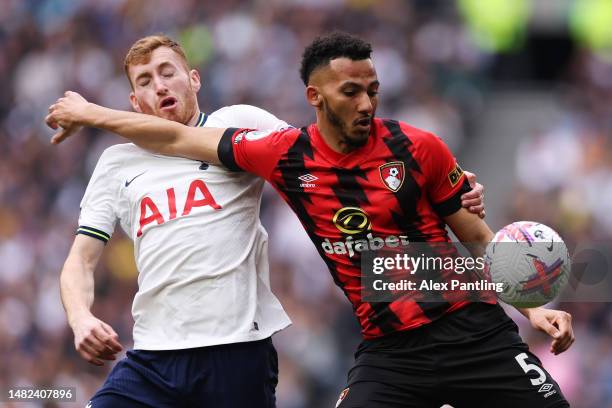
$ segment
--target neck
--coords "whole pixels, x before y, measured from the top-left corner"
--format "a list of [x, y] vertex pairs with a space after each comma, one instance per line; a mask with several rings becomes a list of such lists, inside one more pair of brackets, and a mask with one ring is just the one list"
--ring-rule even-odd
[[194, 114], [193, 114], [187, 122], [186, 125], [189, 126], [195, 126], [195, 125], [197, 122], [200, 115], [200, 111], [198, 106], [196, 106]]
[[354, 147], [349, 145], [343, 140], [344, 138], [341, 130], [332, 124], [324, 117], [324, 113], [320, 111], [317, 111], [317, 126], [320, 134], [324, 142], [333, 150], [342, 154], [347, 154], [356, 149]]

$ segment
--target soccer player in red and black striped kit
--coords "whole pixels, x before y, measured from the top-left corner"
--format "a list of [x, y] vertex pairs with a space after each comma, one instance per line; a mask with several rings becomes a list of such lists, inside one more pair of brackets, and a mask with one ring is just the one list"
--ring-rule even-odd
[[[347, 386], [340, 396], [337, 407], [437, 407], [446, 403], [458, 407], [569, 407], [559, 387], [520, 338], [516, 325], [496, 302], [445, 301], [432, 303], [411, 301], [365, 302], [361, 296], [360, 252], [381, 244], [394, 249], [411, 242], [448, 242], [447, 224], [462, 242], [475, 242], [484, 247], [494, 236], [488, 226], [476, 215], [461, 207], [460, 196], [468, 190], [464, 174], [446, 145], [436, 136], [401, 122], [375, 118], [379, 86], [369, 44], [349, 34], [335, 33], [315, 40], [304, 52], [301, 70], [308, 101], [317, 111], [317, 123], [300, 129], [292, 128], [279, 132], [232, 129], [191, 128], [161, 119], [114, 111], [91, 104], [72, 94], [52, 107], [56, 122], [100, 127], [119, 134], [146, 148], [163, 153], [223, 164], [230, 169], [255, 173], [270, 182], [295, 212], [329, 268], [333, 278], [351, 302], [362, 329], [364, 339], [356, 354], [355, 366], [349, 372]], [[551, 352], [558, 354], [570, 347], [574, 340], [570, 315], [562, 311], [532, 308], [520, 310], [536, 328], [552, 335]], [[59, 142], [70, 134], [60, 132], [53, 140]]]

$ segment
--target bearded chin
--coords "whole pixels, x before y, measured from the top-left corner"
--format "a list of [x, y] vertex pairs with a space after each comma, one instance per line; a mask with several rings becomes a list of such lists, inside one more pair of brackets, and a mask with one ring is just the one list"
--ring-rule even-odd
[[331, 109], [326, 101], [323, 101], [323, 109], [327, 119], [333, 127], [335, 127], [339, 132], [342, 138], [342, 142], [346, 144], [349, 148], [354, 149], [362, 147], [367, 143], [368, 138], [367, 136], [362, 138], [358, 136], [356, 137], [350, 135], [346, 125], [335, 112]]

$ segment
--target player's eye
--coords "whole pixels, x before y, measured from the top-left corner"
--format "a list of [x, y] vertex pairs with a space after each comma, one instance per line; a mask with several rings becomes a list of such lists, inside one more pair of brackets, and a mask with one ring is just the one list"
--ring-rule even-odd
[[151, 82], [148, 79], [147, 80], [143, 80], [138, 82], [138, 85], [142, 87], [148, 86], [147, 85]]
[[168, 78], [172, 77], [175, 74], [172, 72], [166, 72], [162, 74], [163, 77]]
[[378, 91], [369, 91], [368, 94], [370, 97], [374, 97], [378, 95]]
[[352, 97], [356, 95], [356, 92], [353, 90], [347, 90], [343, 91], [343, 94], [348, 97]]

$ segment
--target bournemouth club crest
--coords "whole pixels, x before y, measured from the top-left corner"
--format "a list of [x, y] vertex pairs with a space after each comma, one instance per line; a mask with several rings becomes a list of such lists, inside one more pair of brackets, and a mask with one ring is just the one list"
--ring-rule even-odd
[[381, 179], [387, 188], [393, 192], [397, 192], [401, 187], [403, 183], [404, 179], [404, 162], [392, 162], [380, 166], [379, 168]]

